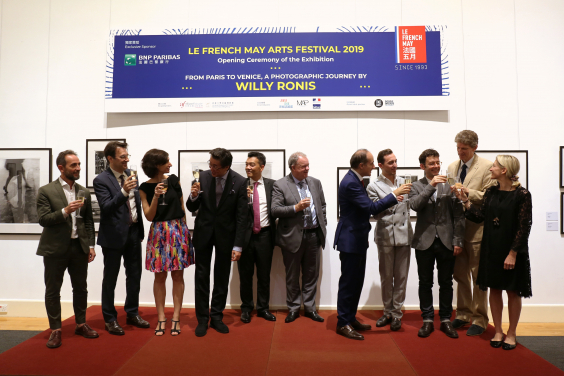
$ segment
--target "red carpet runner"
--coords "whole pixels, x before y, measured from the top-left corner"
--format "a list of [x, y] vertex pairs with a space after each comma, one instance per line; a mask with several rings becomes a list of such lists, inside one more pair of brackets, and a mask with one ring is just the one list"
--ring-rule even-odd
[[[230, 334], [220, 334], [211, 328], [203, 339], [195, 337], [194, 331], [197, 324], [193, 309], [184, 309], [181, 318], [181, 335], [175, 338], [170, 335], [170, 320], [165, 337], [155, 337], [153, 329], [157, 320], [155, 308], [142, 308], [140, 314], [151, 323], [152, 329], [140, 329], [125, 325], [125, 316], [120, 316], [118, 320], [126, 332], [125, 336], [111, 336], [105, 331], [100, 306], [88, 308], [86, 321], [100, 333], [100, 338], [90, 340], [74, 335], [74, 317], [63, 322], [63, 345], [57, 349], [48, 349], [45, 345], [48, 339], [49, 330], [40, 334], [0, 355], [0, 375], [141, 375], [148, 374], [247, 375], [285, 375], [297, 373], [301, 375], [439, 375], [476, 376], [496, 374], [517, 376], [537, 374], [563, 376], [563, 372], [521, 345], [512, 351], [490, 348], [488, 341], [494, 335], [491, 327], [481, 337], [467, 337], [462, 330], [460, 339], [451, 339], [438, 330], [439, 322], [434, 323], [436, 330], [428, 339], [417, 338], [417, 331], [421, 325], [419, 312], [406, 312], [401, 331], [390, 332], [389, 327], [373, 329], [365, 334], [365, 341], [351, 341], [335, 334], [336, 311], [320, 311], [321, 315], [326, 319], [324, 323], [318, 323], [302, 316], [291, 324], [284, 324], [285, 311], [278, 311], [276, 322], [268, 322], [255, 316], [250, 324], [242, 324], [237, 310], [226, 310], [224, 321], [230, 328]], [[381, 312], [359, 311], [359, 317], [362, 322], [374, 325]], [[166, 309], [169, 320], [173, 309]]]

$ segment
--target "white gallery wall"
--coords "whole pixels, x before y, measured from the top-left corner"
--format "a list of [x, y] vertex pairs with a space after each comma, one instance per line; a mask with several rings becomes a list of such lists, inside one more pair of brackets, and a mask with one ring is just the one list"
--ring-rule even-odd
[[[564, 142], [564, 73], [562, 69], [564, 49], [558, 39], [564, 34], [564, 3], [560, 0], [444, 0], [440, 1], [402, 0], [288, 0], [283, 2], [268, 0], [182, 0], [0, 0], [0, 148], [52, 148], [54, 156], [63, 149], [74, 148], [85, 165], [86, 139], [125, 138], [130, 145], [131, 162], [139, 165], [143, 154], [152, 147], [169, 151], [173, 173], [177, 173], [178, 149], [286, 149], [287, 155], [298, 150], [305, 152], [310, 160], [310, 174], [322, 181], [327, 202], [328, 236], [323, 258], [318, 303], [323, 308], [335, 308], [340, 267], [338, 253], [331, 248], [336, 224], [336, 167], [347, 167], [351, 154], [360, 147], [376, 152], [389, 147], [395, 152], [400, 166], [417, 166], [419, 153], [426, 148], [437, 148], [445, 165], [457, 159], [454, 135], [462, 129], [473, 129], [480, 137], [479, 148], [486, 150], [529, 150], [529, 185], [533, 198], [533, 226], [529, 242], [532, 271], [533, 298], [524, 300], [527, 309], [535, 309], [537, 322], [564, 306], [564, 240], [559, 232], [546, 232], [545, 212], [560, 212], [558, 149]], [[447, 25], [452, 105], [450, 111], [388, 112], [321, 112], [123, 114], [105, 115], [104, 98], [107, 40], [110, 29], [146, 29], [253, 26], [310, 26]], [[18, 308], [26, 302], [33, 305], [36, 315], [46, 315], [41, 304], [44, 293], [42, 258], [35, 255], [40, 235], [0, 235], [0, 300]], [[371, 232], [367, 272], [361, 306], [381, 306], [377, 253]], [[271, 304], [277, 308], [285, 305], [284, 270], [280, 250], [276, 247], [272, 273]], [[100, 302], [103, 263], [101, 247], [97, 247], [98, 258], [89, 266], [89, 302]], [[406, 307], [418, 308], [416, 260], [412, 255]], [[143, 270], [141, 303], [153, 304], [152, 273]], [[194, 304], [193, 265], [185, 272], [186, 288], [184, 303]], [[238, 307], [240, 301], [237, 271], [234, 267], [228, 304]], [[125, 300], [125, 277], [122, 271], [116, 292], [117, 301]], [[73, 299], [68, 275], [60, 295], [65, 302]], [[85, 185], [85, 170], [78, 182]], [[435, 286], [435, 300], [438, 304], [438, 290]], [[53, 162], [54, 179], [58, 172]]]

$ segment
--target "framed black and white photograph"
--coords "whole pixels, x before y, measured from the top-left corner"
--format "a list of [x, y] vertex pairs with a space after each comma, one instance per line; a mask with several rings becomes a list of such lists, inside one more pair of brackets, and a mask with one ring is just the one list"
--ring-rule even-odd
[[[396, 176], [405, 178], [410, 177], [411, 179], [411, 183], [414, 183], [420, 179], [424, 177], [424, 170], [419, 167], [397, 167]], [[414, 210], [410, 210], [410, 217], [412, 218], [416, 218], [416, 214], [417, 214]]]
[[[257, 149], [234, 149], [230, 151], [233, 157], [231, 169], [246, 178], [245, 165], [249, 151], [257, 151], [263, 153], [266, 158], [266, 164], [263, 173], [264, 177], [276, 180], [283, 178], [286, 174], [286, 155], [284, 149], [267, 149], [263, 150]], [[209, 169], [208, 162], [210, 158], [209, 150], [179, 150], [178, 155], [178, 176], [183, 190], [184, 200], [188, 199], [190, 188], [196, 180], [194, 176], [194, 171], [204, 171]], [[190, 230], [194, 229], [196, 214], [187, 212], [187, 225]]]
[[[337, 219], [341, 218], [340, 217], [340, 210], [338, 198], [339, 187], [342, 180], [347, 173], [350, 169], [350, 167], [337, 167]], [[371, 176], [369, 177], [364, 177], [364, 186], [366, 187], [372, 182], [376, 180], [379, 175], [380, 171], [380, 167], [375, 167], [372, 171]]]
[[108, 167], [106, 159], [104, 155], [104, 150], [107, 144], [112, 141], [126, 142], [126, 139], [86, 139], [86, 188], [93, 188], [93, 181], [97, 175], [104, 171]]
[[515, 157], [519, 160], [520, 164], [520, 170], [518, 174], [520, 183], [524, 188], [528, 188], [528, 150], [477, 150], [476, 152], [479, 156], [488, 160], [494, 162], [497, 155], [511, 155]]
[[560, 188], [564, 188], [564, 146], [561, 146], [560, 149], [560, 169], [559, 167], [560, 175]]
[[12, 149], [2, 148], [0, 152], [0, 183], [2, 187], [2, 193], [0, 197], [0, 234], [39, 234], [43, 231], [39, 224], [36, 203], [38, 191], [40, 187], [51, 182], [52, 174], [52, 148], [16, 148]]

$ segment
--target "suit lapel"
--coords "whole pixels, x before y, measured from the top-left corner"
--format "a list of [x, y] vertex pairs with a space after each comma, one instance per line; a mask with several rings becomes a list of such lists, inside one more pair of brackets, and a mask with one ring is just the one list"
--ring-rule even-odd
[[296, 185], [292, 175], [291, 176], [291, 172], [287, 177], [287, 182], [289, 190], [292, 192], [294, 197], [296, 201], [296, 203], [299, 203], [301, 200], [298, 190], [297, 185]]
[[479, 167], [479, 158], [477, 154], [475, 154], [471, 165], [469, 169], [468, 170], [467, 175], [465, 179], [464, 186], [468, 186], [470, 182], [475, 175], [475, 174]]
[[115, 188], [119, 191], [121, 190], [121, 185], [118, 181], [110, 167], [107, 167], [109, 168], [105, 171], [108, 175], [109, 180], [112, 181], [113, 184]]
[[389, 194], [392, 193], [392, 189], [385, 181], [377, 180], [376, 183], [385, 194]]
[[266, 197], [268, 214], [269, 213], [271, 212], [271, 194], [273, 185], [271, 180], [267, 180], [263, 178], [265, 191]]
[[[426, 177], [425, 176], [419, 180], [423, 185], [425, 189], [428, 184], [429, 186], [429, 183]], [[436, 190], [434, 194], [430, 196], [431, 201], [434, 203], [436, 202], [435, 197], [435, 193], [439, 194], [438, 193], [437, 187]]]
[[219, 204], [217, 206], [218, 208], [222, 205], [226, 198], [228, 196], [232, 189], [233, 183], [232, 184], [233, 178], [233, 173], [231, 169], [230, 168], [228, 175], [226, 179], [226, 181], [222, 194]]
[[55, 184], [55, 188], [61, 199], [65, 205], [65, 207], [69, 205], [66, 195], [59, 180], [60, 179], [57, 179]]

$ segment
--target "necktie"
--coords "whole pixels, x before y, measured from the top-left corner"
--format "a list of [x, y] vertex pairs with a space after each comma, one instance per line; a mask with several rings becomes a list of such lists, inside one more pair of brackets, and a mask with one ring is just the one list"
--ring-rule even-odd
[[253, 231], [256, 235], [257, 234], [259, 233], [261, 229], [260, 220], [260, 204], [258, 190], [257, 188], [258, 182], [254, 182], [253, 201], [253, 206], [254, 222]]
[[467, 172], [466, 173], [467, 168], [467, 165], [465, 164], [463, 164], [462, 169], [460, 176], [461, 183], [465, 183], [464, 182]]
[[[305, 225], [306, 228], [312, 228], [313, 226], [313, 221], [311, 213], [311, 204], [310, 206], [304, 209]], [[306, 191], [304, 182], [303, 181], [299, 183], [299, 193], [302, 200], [308, 197]]]
[[216, 190], [215, 188], [216, 196], [216, 206], [218, 206], [223, 192], [222, 179], [223, 178], [220, 177], [216, 178]]
[[[134, 222], [132, 221], [131, 206], [129, 196], [128, 197], [126, 202], [128, 209], [129, 218], [128, 221], [128, 225], [130, 225]], [[125, 181], [124, 175], [121, 175], [120, 177], [121, 183], [121, 187], [123, 188]]]

